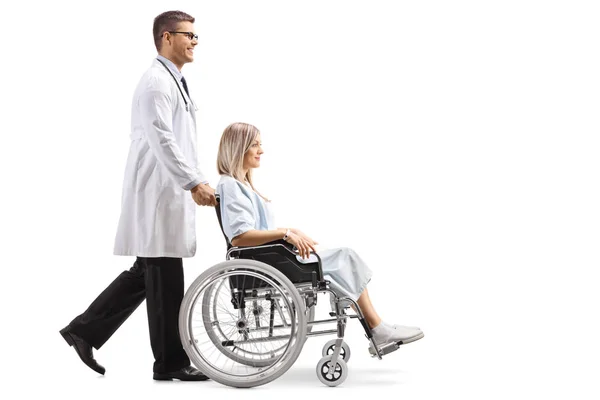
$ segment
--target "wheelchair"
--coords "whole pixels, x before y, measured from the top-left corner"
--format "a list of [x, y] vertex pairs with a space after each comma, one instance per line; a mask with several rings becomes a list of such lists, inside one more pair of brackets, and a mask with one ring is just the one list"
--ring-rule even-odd
[[[317, 364], [316, 373], [319, 380], [327, 386], [339, 386], [347, 377], [351, 352], [344, 340], [344, 333], [349, 317], [360, 320], [369, 343], [370, 356], [379, 358], [398, 349], [402, 342], [394, 343], [381, 347], [377, 345], [357, 303], [350, 298], [337, 296], [329, 287], [329, 282], [324, 279], [320, 256], [314, 252], [317, 262], [301, 263], [293, 246], [282, 240], [251, 247], [235, 247], [230, 244], [223, 230], [218, 196], [216, 214], [227, 244], [226, 261], [213, 266], [198, 276], [185, 293], [179, 313], [179, 332], [184, 349], [194, 365], [211, 379], [225, 385], [241, 388], [255, 387], [271, 382], [287, 371], [297, 359], [308, 337], [335, 334], [338, 338], [330, 340], [323, 346], [322, 357]], [[314, 317], [318, 293], [328, 293], [332, 296], [330, 319], [316, 321]], [[316, 325], [336, 324], [335, 329], [315, 330]], [[351, 303], [355, 309], [354, 315], [345, 313]]]

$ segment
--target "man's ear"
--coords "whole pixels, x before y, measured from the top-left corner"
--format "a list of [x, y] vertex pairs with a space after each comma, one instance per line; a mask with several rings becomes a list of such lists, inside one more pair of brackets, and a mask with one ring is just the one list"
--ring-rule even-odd
[[164, 41], [165, 39], [170, 46], [171, 44], [171, 36], [172, 36], [168, 31], [164, 31], [166, 32], [163, 32], [163, 36], [162, 37]]

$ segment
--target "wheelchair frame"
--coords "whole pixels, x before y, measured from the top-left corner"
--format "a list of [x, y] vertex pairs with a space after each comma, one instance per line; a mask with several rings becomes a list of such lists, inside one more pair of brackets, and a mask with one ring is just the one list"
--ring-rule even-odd
[[[371, 331], [357, 302], [348, 297], [339, 297], [329, 286], [329, 282], [324, 279], [321, 257], [312, 251], [318, 262], [302, 263], [296, 258], [298, 254], [290, 244], [282, 240], [255, 246], [240, 247], [232, 246], [224, 232], [221, 219], [218, 194], [216, 211], [220, 227], [227, 244], [226, 261], [215, 266], [198, 277], [185, 295], [180, 312], [179, 325], [182, 343], [191, 360], [209, 377], [226, 385], [238, 387], [251, 387], [265, 384], [275, 379], [289, 369], [299, 354], [307, 337], [336, 334], [337, 338], [327, 342], [322, 351], [323, 357], [317, 365], [317, 376], [327, 386], [337, 386], [346, 379], [348, 372], [346, 362], [350, 357], [350, 350], [343, 340], [348, 318], [358, 318], [365, 331], [365, 335], [369, 341], [371, 355], [378, 358], [399, 348], [401, 343], [392, 343], [380, 348], [375, 342]], [[192, 329], [189, 315], [202, 291], [212, 287], [215, 277], [228, 278], [231, 286], [231, 276], [235, 276], [235, 271], [254, 276], [280, 290], [280, 295], [258, 293], [261, 288], [231, 288], [231, 301], [235, 309], [242, 309], [234, 328], [243, 333], [246, 341], [221, 340], [212, 330], [207, 330], [206, 325], [219, 325], [218, 321], [211, 322], [208, 305], [202, 305], [203, 322], [208, 335], [220, 352], [237, 362], [258, 369], [257, 374], [252, 375], [248, 379], [225, 374], [211, 368], [196, 348], [197, 341], [191, 333]], [[259, 327], [270, 335], [266, 338], [250, 339], [246, 331], [248, 323], [244, 310], [246, 300], [261, 300], [270, 302], [269, 328]], [[267, 360], [248, 359], [234, 354], [233, 350], [242, 348], [238, 345], [253, 341], [277, 340], [290, 339], [281, 356], [274, 351]], [[329, 313], [332, 319], [314, 320], [314, 313], [319, 293], [328, 293], [333, 297], [334, 311]], [[274, 325], [274, 312], [278, 312], [284, 328], [286, 324], [285, 316], [278, 298], [286, 301], [291, 324], [290, 336], [273, 336], [273, 329], [283, 327]], [[262, 261], [265, 257], [275, 259], [279, 256], [285, 266], [279, 268]], [[312, 331], [314, 325], [337, 324], [335, 329]], [[285, 299], [287, 292], [291, 296], [301, 309], [297, 311], [295, 304], [291, 308], [289, 299]], [[356, 314], [348, 315], [345, 311], [348, 303], [352, 304]], [[203, 301], [210, 301], [211, 289], [203, 295]], [[274, 366], [270, 360], [278, 361], [287, 359], [282, 365]], [[264, 368], [278, 370], [269, 374], [262, 372]], [[287, 351], [291, 347], [292, 354], [288, 356]], [[245, 291], [252, 293], [249, 298]], [[242, 268], [234, 269], [234, 264]], [[308, 310], [308, 322], [305, 314]], [[296, 318], [299, 326], [295, 327]]]

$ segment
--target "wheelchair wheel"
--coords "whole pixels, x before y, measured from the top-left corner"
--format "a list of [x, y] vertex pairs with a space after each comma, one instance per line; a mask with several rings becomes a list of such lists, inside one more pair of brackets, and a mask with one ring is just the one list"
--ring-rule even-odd
[[344, 360], [339, 357], [337, 361], [334, 369], [330, 373], [330, 369], [332, 356], [329, 355], [322, 358], [318, 363], [316, 368], [316, 372], [318, 377], [321, 382], [328, 386], [337, 386], [344, 382], [348, 375], [348, 368]]
[[[220, 279], [215, 284], [210, 285], [210, 289], [205, 291], [202, 303], [202, 317], [206, 332], [219, 351], [230, 359], [245, 365], [257, 367], [265, 367], [271, 364], [286, 349], [285, 342], [278, 347], [270, 348], [267, 353], [250, 346], [224, 346], [222, 342], [234, 341], [240, 330], [231, 328], [239, 323], [239, 314], [223, 313], [223, 305], [231, 300], [230, 280]], [[253, 300], [245, 306], [245, 324], [253, 324], [259, 330], [261, 323], [271, 319], [270, 301], [262, 298], [258, 300]], [[281, 299], [275, 299], [273, 321], [275, 326], [279, 326], [290, 319], [289, 314]]]
[[266, 264], [253, 260], [242, 260], [236, 259], [217, 264], [200, 275], [187, 290], [180, 309], [179, 326], [183, 347], [195, 366], [212, 379], [225, 385], [237, 387], [253, 387], [268, 383], [281, 375], [291, 367], [299, 355], [306, 339], [306, 319], [304, 301], [293, 284], [281, 272]]
[[[332, 339], [326, 343], [323, 347], [322, 352], [322, 356], [334, 355], [336, 339]], [[339, 357], [340, 357], [347, 363], [349, 362], [351, 354], [350, 348], [346, 342], [342, 342], [342, 347], [340, 351]]]

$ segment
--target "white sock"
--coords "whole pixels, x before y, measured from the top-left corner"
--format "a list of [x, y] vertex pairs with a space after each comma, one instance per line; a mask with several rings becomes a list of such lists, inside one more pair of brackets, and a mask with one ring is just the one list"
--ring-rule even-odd
[[382, 321], [379, 325], [374, 328], [371, 329], [373, 336], [377, 339], [383, 338], [387, 338], [390, 334], [392, 329], [394, 328], [390, 327]]

